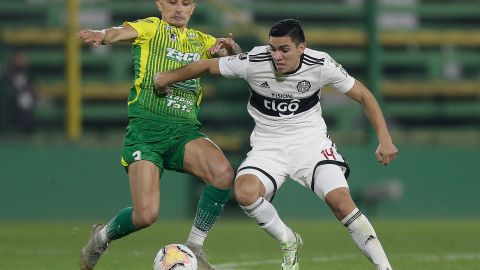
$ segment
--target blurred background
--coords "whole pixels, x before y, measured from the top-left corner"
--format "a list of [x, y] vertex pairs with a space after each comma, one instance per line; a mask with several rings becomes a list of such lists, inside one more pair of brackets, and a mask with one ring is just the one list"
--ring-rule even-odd
[[[306, 34], [308, 47], [327, 52], [353, 76], [367, 85], [379, 100], [389, 124], [393, 138], [400, 151], [397, 161], [386, 167], [380, 166], [374, 156], [377, 140], [359, 105], [327, 88], [322, 90], [322, 104], [329, 132], [352, 169], [349, 181], [355, 199], [362, 209], [372, 216], [390, 218], [467, 218], [480, 216], [480, 173], [478, 167], [480, 156], [480, 0], [443, 1], [437, 0], [200, 0], [188, 26], [221, 37], [231, 32], [244, 51], [268, 43], [268, 30], [273, 23], [284, 18], [295, 18], [302, 21]], [[127, 176], [120, 165], [120, 149], [127, 122], [127, 95], [133, 79], [131, 49], [128, 45], [104, 46], [97, 49], [77, 43], [73, 33], [83, 28], [102, 29], [136, 19], [159, 15], [153, 0], [71, 0], [1, 0], [0, 5], [0, 169], [0, 220], [37, 219], [108, 219], [130, 203]], [[249, 137], [253, 124], [246, 110], [249, 92], [245, 81], [203, 77], [204, 100], [199, 114], [204, 130], [223, 150], [236, 170], [249, 148]], [[161, 217], [184, 218], [192, 216], [202, 184], [188, 175], [166, 172], [162, 179]], [[315, 218], [331, 215], [326, 206], [309, 191], [290, 181], [279, 192], [274, 201], [282, 215], [292, 218]], [[225, 212], [226, 217], [243, 217], [232, 197]]]

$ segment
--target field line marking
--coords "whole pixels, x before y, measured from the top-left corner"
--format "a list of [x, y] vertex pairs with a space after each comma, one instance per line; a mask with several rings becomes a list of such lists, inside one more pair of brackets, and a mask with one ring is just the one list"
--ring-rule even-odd
[[[421, 255], [411, 253], [413, 254], [397, 254], [393, 257], [402, 257], [414, 259], [420, 261], [432, 261], [436, 262], [441, 261], [478, 260], [480, 260], [480, 253], [476, 254], [456, 254], [452, 253], [438, 254], [427, 254]], [[237, 262], [220, 264], [215, 265], [221, 270], [247, 270], [252, 269], [252, 267], [263, 265], [270, 265], [281, 264], [281, 258], [277, 259], [271, 259], [241, 262]], [[336, 261], [349, 260], [364, 256], [360, 253], [356, 254], [346, 254], [339, 256], [322, 256], [302, 259], [303, 262], [329, 262]]]

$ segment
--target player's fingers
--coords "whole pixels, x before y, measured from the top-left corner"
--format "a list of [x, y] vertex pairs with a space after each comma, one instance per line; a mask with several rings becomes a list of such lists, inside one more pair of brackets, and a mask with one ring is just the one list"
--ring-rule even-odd
[[218, 51], [220, 47], [220, 39], [217, 39], [217, 40], [211, 48], [209, 49], [211, 53], [215, 53], [218, 52]]
[[383, 165], [388, 165], [389, 161], [389, 159], [388, 155], [384, 154], [383, 152], [379, 151], [377, 156], [379, 163], [381, 163]]
[[397, 153], [395, 152], [388, 155], [388, 164], [395, 160], [396, 158]]

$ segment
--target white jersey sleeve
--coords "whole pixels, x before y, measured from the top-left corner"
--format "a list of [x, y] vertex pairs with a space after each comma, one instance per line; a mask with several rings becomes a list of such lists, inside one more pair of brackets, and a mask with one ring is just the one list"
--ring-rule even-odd
[[224, 77], [229, 78], [241, 78], [246, 79], [247, 75], [248, 58], [247, 53], [242, 53], [240, 54], [231, 56], [221, 57], [219, 60], [219, 68], [220, 72]]
[[324, 75], [327, 79], [328, 85], [332, 86], [334, 89], [342, 93], [348, 92], [353, 86], [355, 79], [349, 75], [345, 69], [339, 64], [329, 56], [325, 60], [325, 64]]

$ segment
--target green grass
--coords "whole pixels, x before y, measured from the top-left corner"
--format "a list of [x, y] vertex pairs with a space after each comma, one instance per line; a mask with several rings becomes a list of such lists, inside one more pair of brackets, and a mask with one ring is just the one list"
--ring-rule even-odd
[[[395, 270], [480, 270], [480, 219], [468, 220], [436, 220], [373, 220], [374, 226]], [[0, 226], [0, 270], [23, 270], [27, 269], [46, 270], [54, 270], [77, 269], [78, 252], [88, 238], [90, 225], [86, 223], [64, 222], [22, 222], [8, 223], [2, 222]], [[206, 249], [211, 261], [224, 270], [279, 270], [281, 257], [278, 243], [260, 229], [250, 219], [224, 219], [214, 228], [206, 242]], [[357, 270], [374, 269], [353, 243], [349, 235], [341, 225], [333, 221], [295, 220], [287, 219], [288, 223], [304, 237], [305, 245], [300, 255], [301, 269]], [[190, 230], [190, 221], [160, 221], [152, 227], [134, 234], [113, 243], [101, 259], [96, 270], [127, 270], [152, 269], [152, 260], [157, 250], [167, 243], [182, 243]]]

